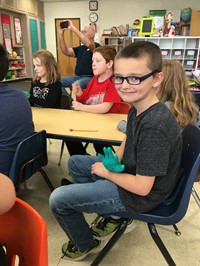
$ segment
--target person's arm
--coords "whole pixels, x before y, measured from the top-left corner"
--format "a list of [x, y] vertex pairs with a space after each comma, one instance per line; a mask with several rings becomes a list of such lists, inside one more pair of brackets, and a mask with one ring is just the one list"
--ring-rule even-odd
[[81, 111], [93, 113], [99, 114], [103, 114], [109, 112], [109, 111], [111, 108], [113, 104], [112, 102], [106, 102], [99, 104], [93, 105], [89, 105], [83, 104], [77, 101], [73, 101], [72, 104], [73, 109], [77, 111]]
[[0, 215], [4, 214], [5, 213], [10, 210], [13, 206], [15, 202], [16, 196], [15, 188], [14, 187], [13, 183], [10, 178], [9, 178], [3, 174], [0, 173]]
[[77, 97], [79, 97], [83, 95], [83, 91], [79, 84], [75, 82], [75, 83], [72, 84], [72, 94], [76, 96]]
[[75, 57], [75, 55], [74, 51], [71, 47], [67, 47], [66, 43], [64, 39], [64, 35], [65, 29], [63, 29], [59, 28], [58, 31], [59, 37], [60, 47], [63, 54], [70, 57]]
[[121, 162], [123, 157], [125, 146], [126, 140], [126, 136], [125, 136], [121, 144], [117, 150], [116, 153], [118, 157], [119, 161], [120, 162]]
[[81, 42], [83, 44], [87, 47], [92, 51], [95, 49], [95, 44], [94, 39], [90, 39], [87, 37], [73, 25], [72, 21], [68, 20], [69, 24], [68, 28], [71, 30], [77, 35]]
[[28, 99], [31, 106], [34, 106], [33, 97], [33, 80], [31, 83], [30, 93], [30, 97]]
[[96, 175], [109, 180], [128, 191], [136, 194], [141, 196], [145, 196], [148, 195], [151, 190], [155, 180], [155, 176], [144, 176], [136, 174], [136, 175], [129, 174], [125, 173], [119, 173], [108, 171], [101, 162], [96, 162], [98, 163], [93, 164], [91, 168], [91, 174]]

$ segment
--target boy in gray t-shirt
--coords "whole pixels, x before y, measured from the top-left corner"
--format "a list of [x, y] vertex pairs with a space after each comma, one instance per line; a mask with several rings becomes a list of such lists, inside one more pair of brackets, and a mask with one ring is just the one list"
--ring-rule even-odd
[[[74, 184], [55, 189], [50, 196], [50, 206], [56, 218], [70, 240], [62, 246], [63, 256], [71, 260], [81, 260], [89, 254], [97, 252], [101, 249], [101, 239], [111, 235], [116, 229], [121, 219], [117, 216], [118, 212], [128, 212], [139, 213], [153, 208], [168, 197], [176, 184], [180, 165], [182, 145], [182, 140], [180, 130], [175, 118], [165, 105], [159, 102], [157, 96], [157, 90], [163, 80], [162, 65], [162, 56], [159, 47], [152, 42], [138, 41], [124, 48], [117, 54], [114, 64], [114, 75], [110, 78], [123, 101], [133, 106], [128, 115], [127, 133], [115, 156], [105, 149], [105, 156], [96, 157], [75, 155], [68, 160], [68, 169], [73, 179]], [[103, 218], [99, 223], [89, 226], [84, 217], [83, 212], [104, 214], [115, 213], [116, 217]]]

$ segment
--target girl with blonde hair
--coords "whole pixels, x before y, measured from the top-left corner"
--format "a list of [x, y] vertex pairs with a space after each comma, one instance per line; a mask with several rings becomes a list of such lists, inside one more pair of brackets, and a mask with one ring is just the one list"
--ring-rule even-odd
[[188, 83], [188, 79], [182, 66], [180, 62], [175, 60], [164, 60], [162, 70], [164, 74], [164, 79], [158, 91], [157, 95], [160, 101], [164, 102], [169, 108], [175, 116], [177, 123], [183, 128], [189, 124], [195, 124], [198, 119], [199, 113], [197, 105], [196, 105], [192, 94], [189, 89]]
[[29, 101], [32, 106], [44, 107], [49, 108], [60, 108], [61, 98], [62, 92], [61, 88], [62, 86], [60, 80], [60, 72], [56, 61], [52, 53], [47, 50], [41, 49], [33, 54], [33, 61], [35, 73], [31, 84], [30, 95]]

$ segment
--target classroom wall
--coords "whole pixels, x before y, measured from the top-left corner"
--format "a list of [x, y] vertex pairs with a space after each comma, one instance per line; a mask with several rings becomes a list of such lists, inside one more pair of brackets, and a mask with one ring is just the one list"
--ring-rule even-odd
[[[115, 25], [116, 26], [123, 24], [123, 25], [128, 24], [132, 25], [135, 19], [139, 19], [143, 16], [148, 15], [150, 9], [182, 10], [184, 8], [190, 7], [195, 10], [200, 10], [199, 0], [167, 0], [169, 1], [163, 0], [98, 0], [99, 4], [99, 8], [97, 12], [99, 16], [99, 19], [97, 23], [97, 28], [96, 41], [98, 41], [104, 29], [108, 29]], [[89, 24], [89, 15], [91, 11], [89, 11], [89, 1], [87, 0], [85, 1], [66, 2], [48, 3], [44, 4], [45, 21], [46, 33], [46, 41], [47, 47], [54, 55], [56, 58], [56, 51], [55, 28], [55, 18], [81, 18], [81, 28], [85, 25]]]

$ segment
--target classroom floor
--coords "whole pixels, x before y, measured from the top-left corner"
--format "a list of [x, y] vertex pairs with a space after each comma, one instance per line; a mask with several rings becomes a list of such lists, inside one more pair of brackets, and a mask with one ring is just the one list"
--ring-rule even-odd
[[[26, 184], [26, 188], [22, 188], [18, 193], [18, 196], [27, 202], [32, 206], [40, 213], [47, 223], [48, 231], [49, 262], [49, 266], [64, 266], [79, 265], [83, 266], [90, 265], [96, 254], [90, 255], [81, 262], [74, 262], [61, 259], [61, 250], [62, 244], [66, 242], [67, 238], [52, 214], [48, 204], [50, 192], [39, 173], [31, 178]], [[167, 265], [163, 257], [151, 238], [146, 224], [142, 222], [137, 222], [136, 228], [131, 232], [123, 236], [113, 248], [110, 253], [106, 256], [101, 265], [106, 266], [114, 265], [117, 266], [122, 266], [126, 265], [130, 266], [134, 265], [147, 266], [158, 266]], [[170, 253], [177, 265], [183, 266], [187, 266], [191, 265], [196, 266], [200, 265], [200, 227], [199, 223], [200, 219], [200, 209], [191, 195], [189, 207], [185, 217], [178, 225], [178, 227], [181, 232], [181, 236], [176, 236], [173, 231], [173, 227], [161, 226], [157, 227], [159, 234], [166, 245]], [[60, 180], [65, 177], [69, 178], [66, 164], [69, 157], [66, 147], [65, 149], [61, 166], [58, 166], [59, 155], [61, 144], [60, 140], [51, 139], [51, 145], [49, 140], [47, 140], [48, 146], [48, 154], [49, 162], [45, 169], [52, 181], [55, 187], [60, 186]], [[96, 216], [95, 214], [85, 216], [90, 224]], [[195, 188], [200, 196], [200, 183], [195, 183]], [[90, 144], [87, 151], [91, 154], [95, 154], [91, 144]]]

